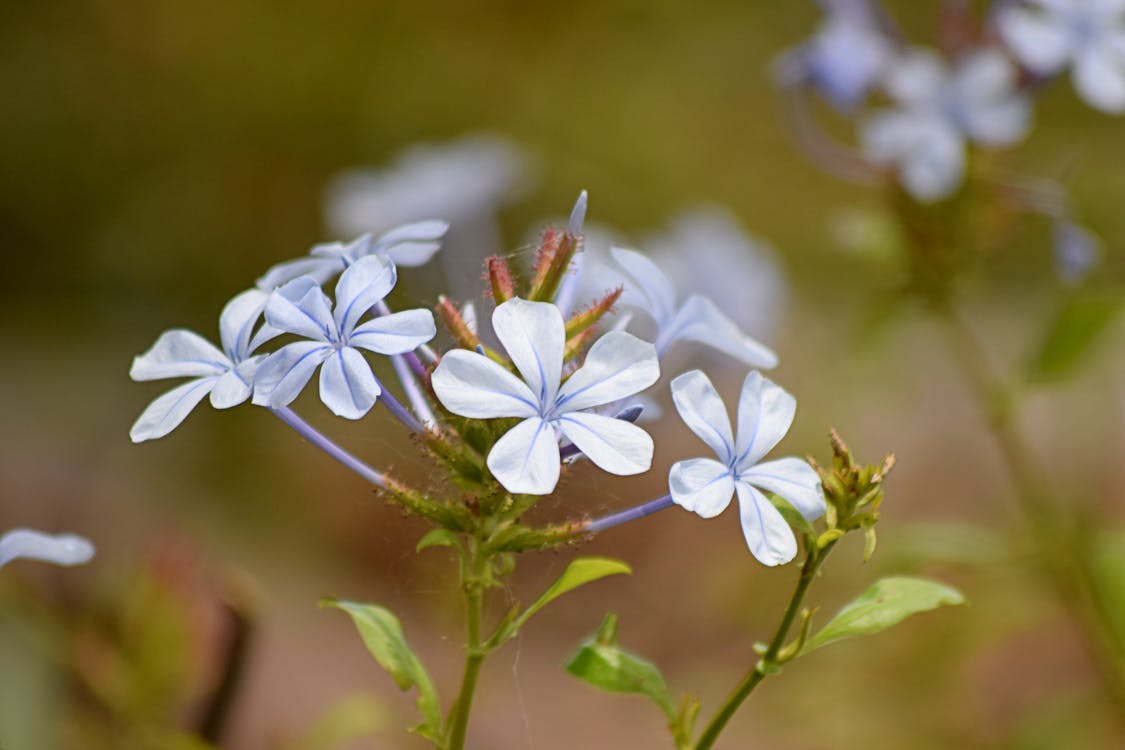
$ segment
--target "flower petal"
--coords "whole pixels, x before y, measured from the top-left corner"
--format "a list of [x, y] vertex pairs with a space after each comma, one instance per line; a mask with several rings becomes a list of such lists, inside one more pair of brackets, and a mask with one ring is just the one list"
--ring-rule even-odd
[[560, 388], [555, 402], [554, 415], [578, 411], [605, 404], [633, 395], [649, 387], [659, 379], [659, 365], [655, 347], [651, 344], [623, 331], [611, 331], [598, 339], [589, 350], [583, 364]]
[[284, 346], [269, 356], [261, 365], [255, 373], [253, 403], [276, 408], [287, 405], [297, 397], [314, 373], [317, 367], [334, 352], [333, 347], [314, 341], [301, 341]]
[[725, 465], [734, 457], [735, 445], [727, 409], [706, 374], [699, 370], [694, 370], [683, 374], [674, 379], [670, 385], [674, 403], [682, 419], [692, 431], [710, 447]]
[[795, 557], [797, 552], [797, 543], [794, 534], [780, 513], [761, 492], [743, 482], [735, 482], [735, 489], [739, 497], [740, 520], [747, 545], [754, 557], [767, 566], [774, 566], [787, 563]]
[[914, 142], [899, 166], [899, 175], [904, 186], [917, 199], [923, 201], [934, 201], [947, 197], [960, 186], [964, 172], [964, 140], [959, 132], [939, 121], [927, 121], [917, 132], [918, 140]]
[[133, 380], [142, 381], [179, 377], [194, 377], [220, 375], [230, 367], [230, 362], [218, 348], [194, 332], [183, 329], [173, 329], [162, 333], [148, 351], [134, 359], [130, 371], [130, 376]]
[[752, 371], [745, 379], [741, 391], [738, 412], [737, 442], [735, 448], [740, 470], [744, 470], [755, 464], [778, 444], [789, 430], [795, 414], [796, 400], [792, 395], [756, 371]]
[[378, 317], [366, 322], [355, 328], [347, 339], [351, 345], [382, 354], [399, 354], [413, 350], [434, 337], [436, 333], [436, 327], [433, 312], [423, 309], [413, 309]]
[[756, 465], [739, 476], [740, 480], [783, 497], [787, 501], [808, 520], [812, 521], [824, 514], [826, 507], [819, 477], [814, 469], [805, 461], [792, 457], [788, 457]]
[[507, 353], [540, 403], [544, 405], [552, 403], [559, 388], [565, 344], [565, 324], [557, 307], [549, 303], [528, 301], [514, 298], [498, 306], [492, 315], [493, 329]]
[[270, 296], [265, 308], [265, 317], [268, 324], [280, 330], [323, 342], [332, 342], [336, 337], [336, 328], [331, 309], [331, 303], [314, 278], [302, 276], [275, 290]]
[[553, 427], [539, 417], [532, 417], [521, 422], [502, 436], [494, 445], [487, 458], [487, 466], [499, 483], [512, 493], [543, 495], [551, 493], [556, 487], [560, 473], [560, 454], [557, 440]]
[[684, 304], [677, 313], [671, 325], [661, 333], [658, 343], [658, 351], [665, 352], [674, 340], [688, 340], [700, 342], [738, 359], [750, 366], [769, 368], [777, 366], [777, 356], [772, 350], [747, 335], [708, 298], [700, 295], [693, 295]]
[[88, 540], [78, 535], [70, 534], [51, 535], [28, 529], [13, 529], [0, 536], [0, 568], [16, 559], [32, 559], [67, 566], [72, 566], [88, 562], [94, 555], [94, 547]]
[[388, 256], [397, 266], [414, 267], [425, 264], [441, 247], [441, 240], [450, 228], [448, 222], [440, 220], [424, 220], [403, 225], [390, 230], [379, 237], [374, 246], [373, 252]]
[[559, 418], [558, 425], [563, 434], [596, 465], [609, 473], [619, 475], [634, 475], [648, 470], [651, 466], [653, 451], [653, 440], [646, 431], [626, 421], [586, 412], [567, 414]]
[[209, 393], [219, 376], [209, 376], [187, 382], [165, 393], [153, 401], [138, 418], [130, 430], [130, 438], [136, 443], [165, 436], [177, 427], [195, 407]]
[[900, 103], [917, 106], [924, 106], [939, 99], [948, 75], [947, 69], [937, 54], [926, 50], [916, 50], [902, 56], [887, 67], [884, 83], [889, 95]]
[[367, 256], [356, 260], [341, 275], [335, 288], [336, 302], [334, 317], [338, 330], [347, 335], [356, 325], [361, 317], [392, 290], [397, 280], [397, 273], [393, 262], [381, 256]]
[[342, 271], [345, 266], [343, 259], [338, 254], [333, 256], [312, 257], [306, 256], [273, 265], [256, 281], [256, 285], [259, 289], [268, 292], [302, 276], [308, 276], [314, 279], [318, 285], [324, 283], [334, 275]]
[[465, 350], [453, 350], [443, 356], [432, 376], [431, 383], [440, 402], [452, 413], [471, 418], [530, 417], [538, 414], [539, 407], [534, 396], [526, 384], [502, 366], [482, 355]]
[[238, 294], [227, 303], [220, 314], [219, 325], [221, 342], [227, 356], [234, 364], [248, 357], [250, 343], [254, 328], [263, 311], [269, 295], [259, 289], [251, 289]]
[[348, 346], [337, 350], [323, 362], [320, 377], [320, 399], [335, 415], [350, 419], [358, 419], [364, 416], [372, 407], [381, 391], [370, 366], [359, 351]]
[[648, 312], [661, 328], [666, 325], [674, 316], [676, 296], [675, 289], [671, 281], [657, 265], [641, 253], [619, 247], [611, 247], [611, 254], [614, 260], [633, 283], [626, 285], [627, 297], [622, 304], [635, 304]]
[[228, 371], [217, 379], [210, 393], [210, 402], [213, 407], [219, 409], [226, 409], [245, 402], [252, 394], [253, 376], [258, 364], [265, 359], [265, 355], [260, 355], [255, 362], [247, 361]]
[[1109, 49], [1094, 48], [1085, 51], [1077, 58], [1073, 73], [1074, 84], [1082, 99], [1089, 105], [1106, 113], [1115, 114], [1125, 112], [1125, 55], [1113, 55]]
[[734, 483], [728, 468], [719, 462], [709, 458], [698, 458], [678, 462], [673, 465], [669, 474], [669, 490], [674, 502], [687, 510], [694, 512], [704, 518], [713, 518], [725, 510], [734, 494]]
[[1030, 70], [1039, 75], [1049, 75], [1057, 72], [1065, 65], [1071, 54], [1071, 40], [1063, 23], [1053, 15], [1033, 11], [1023, 7], [1010, 5], [1001, 9], [996, 18], [997, 27], [1002, 37], [1017, 58]]

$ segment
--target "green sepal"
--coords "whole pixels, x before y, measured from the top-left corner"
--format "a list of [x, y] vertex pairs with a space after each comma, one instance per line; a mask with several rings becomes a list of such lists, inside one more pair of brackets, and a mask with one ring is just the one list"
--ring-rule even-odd
[[878, 581], [844, 607], [818, 632], [806, 641], [799, 655], [836, 641], [848, 638], [880, 632], [914, 614], [935, 609], [944, 605], [959, 605], [966, 601], [961, 593], [948, 585], [920, 578], [906, 577], [889, 577]]
[[392, 678], [401, 691], [406, 691], [413, 687], [418, 690], [417, 707], [424, 721], [411, 731], [433, 740], [440, 738], [442, 722], [440, 702], [433, 682], [419, 659], [407, 643], [400, 623], [396, 616], [388, 610], [375, 604], [368, 604], [325, 598], [320, 601], [320, 607], [340, 609], [349, 615], [370, 653]]
[[448, 547], [459, 548], [459, 541], [457, 535], [453, 532], [444, 528], [435, 528], [426, 533], [416, 545], [415, 551], [420, 552], [425, 549], [432, 547]]
[[652, 663], [619, 647], [616, 637], [617, 616], [610, 612], [604, 619], [596, 634], [585, 640], [566, 662], [565, 667], [570, 674], [592, 685], [608, 692], [641, 694], [647, 696], [660, 708], [667, 718], [671, 727], [675, 727], [681, 720], [673, 706], [667, 685], [659, 669]]
[[1056, 381], [1068, 375], [1093, 349], [1098, 340], [1119, 313], [1125, 300], [1120, 293], [1111, 295], [1082, 296], [1069, 299], [1058, 312], [1037, 351], [1032, 356], [1027, 367], [1027, 379], [1032, 382]]
[[821, 551], [844, 536], [846, 532], [842, 529], [838, 528], [830, 528], [825, 531], [816, 538], [816, 545]]

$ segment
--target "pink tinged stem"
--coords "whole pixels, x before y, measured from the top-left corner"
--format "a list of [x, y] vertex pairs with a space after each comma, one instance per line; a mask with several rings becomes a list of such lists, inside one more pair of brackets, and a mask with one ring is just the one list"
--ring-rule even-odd
[[414, 413], [424, 425], [436, 425], [436, 418], [424, 396], [412, 370], [404, 355], [393, 355], [391, 359], [392, 365], [399, 380], [406, 394], [407, 399]]
[[583, 530], [588, 533], [594, 534], [653, 514], [673, 506], [674, 502], [669, 494], [629, 509], [593, 520], [586, 524]]
[[420, 421], [395, 398], [376, 377], [376, 383], [380, 390], [378, 401], [383, 403], [390, 412], [410, 431], [419, 434], [425, 434], [427, 431]]
[[306, 422], [288, 407], [279, 407], [270, 409], [278, 418], [291, 427], [300, 435], [352, 471], [379, 488], [387, 489], [387, 481], [385, 475], [373, 469], [333, 442]]

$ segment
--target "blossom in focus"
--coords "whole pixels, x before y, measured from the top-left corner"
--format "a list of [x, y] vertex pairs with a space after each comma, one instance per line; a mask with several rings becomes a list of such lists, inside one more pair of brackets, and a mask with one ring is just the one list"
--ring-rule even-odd
[[336, 242], [319, 244], [313, 247], [307, 256], [273, 265], [256, 283], [259, 289], [270, 291], [300, 276], [310, 276], [322, 285], [362, 257], [376, 255], [388, 258], [398, 266], [415, 267], [425, 264], [439, 249], [449, 226], [446, 221], [431, 219], [401, 225], [376, 237], [370, 234], [364, 234], [347, 243]]
[[1044, 76], [1055, 74], [1070, 66], [1073, 83], [1081, 98], [1091, 106], [1108, 113], [1125, 113], [1125, 0], [1030, 0], [1018, 4], [1005, 4], [999, 11], [996, 21], [1001, 35], [1016, 57], [1032, 72]]
[[880, 77], [893, 55], [893, 45], [879, 26], [867, 0], [827, 0], [825, 17], [812, 37], [797, 48], [785, 54], [779, 62], [778, 69], [781, 86], [789, 86], [807, 83], [813, 86], [838, 108], [851, 109], [861, 102]]
[[162, 437], [177, 427], [203, 398], [209, 395], [212, 406], [221, 410], [242, 403], [250, 397], [256, 371], [266, 355], [253, 355], [257, 348], [281, 332], [267, 324], [256, 327], [269, 295], [257, 289], [250, 289], [236, 296], [224, 307], [219, 320], [221, 350], [194, 332], [182, 329], [169, 330], [162, 334], [150, 350], [134, 359], [129, 376], [137, 381], [184, 377], [194, 378], [164, 394], [151, 403], [136, 421], [129, 433], [135, 443]]
[[669, 472], [669, 490], [675, 503], [705, 518], [713, 518], [727, 508], [733, 495], [737, 494], [744, 537], [751, 552], [761, 563], [772, 566], [789, 562], [797, 553], [797, 544], [793, 532], [781, 514], [760, 490], [772, 492], [787, 500], [805, 519], [813, 520], [825, 512], [825, 502], [817, 473], [806, 461], [790, 457], [761, 463], [762, 459], [787, 433], [794, 417], [796, 401], [790, 394], [755, 371], [749, 373], [742, 386], [737, 418], [737, 439], [733, 433], [726, 408], [707, 376], [698, 369], [673, 379], [671, 386], [674, 403], [681, 417], [691, 430], [713, 450], [718, 459], [698, 458], [676, 462]]
[[960, 184], [964, 175], [966, 140], [992, 147], [1011, 145], [1024, 137], [1030, 123], [1030, 105], [1028, 99], [1017, 91], [1017, 69], [999, 50], [984, 50], [972, 53], [951, 70], [934, 52], [916, 50], [909, 53], [888, 68], [882, 85], [899, 107], [874, 115], [864, 123], [861, 136], [864, 153], [873, 163], [894, 168], [904, 187], [916, 198], [924, 202], [948, 197]]
[[[777, 357], [773, 351], [744, 333], [711, 299], [700, 294], [691, 294], [681, 304], [672, 281], [652, 260], [638, 252], [614, 246], [611, 250], [611, 257], [624, 275], [625, 289], [620, 301], [620, 305], [640, 309], [652, 316], [657, 328], [655, 346], [659, 355], [663, 356], [674, 342], [686, 340], [702, 343], [752, 366], [769, 368], [777, 365]], [[717, 274], [724, 274], [724, 268], [716, 267], [710, 271]]]
[[266, 322], [276, 329], [301, 336], [304, 340], [285, 345], [272, 354], [259, 368], [254, 383], [253, 403], [277, 408], [292, 402], [320, 367], [320, 399], [336, 415], [350, 419], [358, 419], [366, 414], [375, 403], [382, 389], [360, 349], [390, 356], [412, 351], [432, 338], [437, 333], [433, 315], [429, 310], [413, 309], [376, 317], [361, 324], [360, 319], [390, 292], [397, 280], [395, 264], [379, 255], [369, 255], [354, 262], [341, 274], [335, 289], [335, 308], [314, 277], [304, 276], [290, 282], [272, 292], [265, 307]]
[[87, 563], [93, 556], [95, 551], [93, 545], [83, 537], [71, 534], [52, 535], [28, 529], [12, 529], [0, 536], [0, 568], [16, 559], [32, 559], [64, 566], [71, 566]]
[[583, 365], [562, 382], [563, 362], [566, 334], [562, 316], [556, 305], [514, 298], [496, 307], [492, 319], [494, 332], [523, 379], [500, 364], [479, 353], [458, 348], [445, 354], [433, 374], [432, 383], [437, 397], [449, 412], [474, 419], [517, 417], [523, 419], [495, 442], [486, 459], [490, 472], [509, 492], [542, 495], [554, 491], [560, 476], [559, 432], [567, 438], [596, 465], [613, 474], [632, 475], [650, 468], [654, 442], [644, 430], [624, 420], [587, 411], [632, 395], [652, 385], [659, 378], [659, 366], [654, 346], [622, 331], [611, 331], [597, 340], [587, 353]]

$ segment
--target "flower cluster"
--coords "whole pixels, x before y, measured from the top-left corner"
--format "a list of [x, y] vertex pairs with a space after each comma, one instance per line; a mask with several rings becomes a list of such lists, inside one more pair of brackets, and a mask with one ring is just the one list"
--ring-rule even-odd
[[[130, 434], [138, 442], [168, 435], [206, 395], [220, 410], [248, 401], [267, 408], [411, 509], [456, 530], [473, 523], [460, 500], [436, 501], [368, 468], [314, 431], [289, 408], [319, 368], [319, 398], [336, 416], [360, 420], [380, 401], [428, 448], [454, 481], [476, 493], [471, 507], [527, 508], [534, 498], [554, 492], [565, 469], [579, 456], [612, 475], [636, 475], [652, 468], [654, 445], [651, 435], [635, 423], [648, 397], [641, 393], [660, 381], [662, 357], [677, 340], [702, 343], [752, 367], [774, 367], [777, 355], [749, 336], [710, 299], [697, 293], [681, 299], [671, 279], [643, 253], [614, 247], [614, 274], [602, 276], [579, 262], [587, 197], [582, 193], [566, 228], [545, 231], [532, 269], [517, 269], [496, 256], [487, 261], [495, 350], [482, 341], [472, 301], [460, 307], [442, 296], [435, 308], [447, 331], [449, 346], [438, 345], [435, 314], [426, 308], [392, 311], [386, 299], [397, 283], [397, 267], [419, 265], [435, 255], [447, 224], [434, 220], [415, 222], [373, 237], [315, 246], [306, 257], [273, 266], [254, 288], [238, 295], [222, 311], [219, 322], [221, 349], [186, 329], [168, 331], [132, 365], [135, 380], [185, 377], [189, 380], [156, 399], [140, 416]], [[672, 397], [682, 418], [720, 457], [679, 461], [670, 468], [668, 500], [707, 518], [718, 514], [738, 492], [744, 536], [753, 555], [770, 566], [789, 561], [796, 553], [795, 535], [763, 490], [773, 493], [811, 520], [826, 510], [817, 475], [806, 462], [792, 458], [760, 463], [787, 431], [796, 405], [792, 397], [753, 370], [746, 378], [739, 408], [739, 437], [735, 441], [719, 397], [707, 376], [697, 370], [671, 381]], [[626, 331], [633, 316], [620, 315], [603, 331], [617, 304], [645, 312], [657, 328], [652, 343]], [[410, 409], [404, 407], [378, 378], [367, 355], [390, 356]], [[602, 288], [586, 306], [571, 312], [569, 301], [578, 285]], [[333, 298], [323, 288], [335, 278]], [[285, 336], [271, 352], [262, 347]]]

